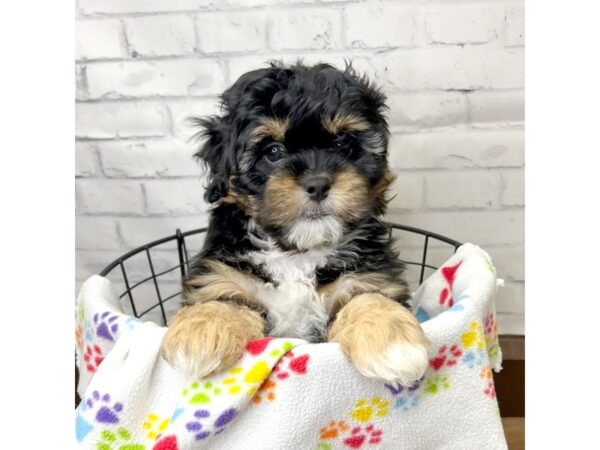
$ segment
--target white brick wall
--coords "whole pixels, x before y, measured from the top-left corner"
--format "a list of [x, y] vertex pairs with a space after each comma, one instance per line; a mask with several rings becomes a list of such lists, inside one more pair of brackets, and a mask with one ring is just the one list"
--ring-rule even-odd
[[[218, 112], [217, 95], [242, 73], [276, 57], [289, 61], [300, 57], [309, 63], [325, 60], [341, 67], [345, 58], [352, 59], [356, 68], [372, 77], [388, 94], [391, 132], [390, 164], [399, 177], [392, 189], [398, 194], [392, 201], [387, 219], [423, 228], [483, 246], [491, 254], [506, 285], [498, 301], [501, 330], [506, 333], [523, 333], [524, 301], [524, 2], [509, 0], [452, 0], [426, 2], [335, 0], [78, 0], [76, 56], [76, 124], [77, 284], [127, 250], [173, 232], [175, 228], [190, 229], [205, 225], [207, 217], [199, 166], [190, 158], [195, 149], [189, 139], [193, 132], [186, 122], [188, 116], [212, 114]], [[405, 236], [399, 243], [407, 258], [418, 255], [419, 240]], [[156, 265], [167, 267], [173, 254], [173, 246], [157, 249]], [[147, 262], [140, 256], [127, 269], [140, 278], [147, 273]], [[434, 248], [430, 256], [439, 264], [446, 256], [442, 248]], [[199, 240], [190, 244], [193, 252], [200, 244]]]

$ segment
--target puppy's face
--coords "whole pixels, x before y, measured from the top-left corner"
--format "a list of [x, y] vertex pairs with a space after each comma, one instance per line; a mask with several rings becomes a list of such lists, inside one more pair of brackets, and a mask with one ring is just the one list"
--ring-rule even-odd
[[297, 65], [287, 68], [277, 66], [248, 73], [240, 78], [223, 96], [224, 116], [201, 121], [209, 140], [197, 155], [207, 162], [211, 170], [211, 183], [207, 192], [208, 200], [237, 204], [270, 236], [286, 248], [306, 249], [336, 244], [359, 223], [370, 216], [383, 213], [385, 206], [385, 193], [392, 179], [387, 169], [388, 129], [383, 115], [384, 97], [363, 79], [359, 78], [349, 69], [341, 71], [327, 65], [309, 67]]

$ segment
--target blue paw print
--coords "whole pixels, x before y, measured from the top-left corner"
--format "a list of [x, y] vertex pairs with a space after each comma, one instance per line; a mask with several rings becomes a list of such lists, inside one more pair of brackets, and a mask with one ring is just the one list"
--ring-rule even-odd
[[462, 358], [462, 362], [470, 368], [478, 367], [484, 364], [485, 360], [485, 354], [483, 350], [470, 350], [465, 352]]

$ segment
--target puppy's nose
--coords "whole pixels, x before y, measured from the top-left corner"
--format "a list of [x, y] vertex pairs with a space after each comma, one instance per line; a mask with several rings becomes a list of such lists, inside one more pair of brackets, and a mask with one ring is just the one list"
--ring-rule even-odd
[[329, 181], [326, 177], [320, 176], [315, 176], [309, 178], [304, 181], [303, 186], [308, 195], [311, 200], [315, 201], [319, 201], [324, 200], [327, 196], [331, 186]]

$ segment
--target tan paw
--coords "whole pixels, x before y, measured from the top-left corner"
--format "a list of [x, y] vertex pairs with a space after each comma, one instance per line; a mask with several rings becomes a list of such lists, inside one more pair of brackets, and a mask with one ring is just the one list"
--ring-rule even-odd
[[207, 302], [183, 308], [173, 318], [162, 343], [162, 353], [164, 358], [174, 367], [183, 371], [191, 378], [200, 378], [220, 371], [230, 367], [241, 357], [248, 342], [263, 337], [264, 323], [259, 314], [247, 308], [220, 302]]
[[352, 361], [359, 372], [365, 376], [403, 385], [410, 386], [422, 377], [428, 366], [428, 342], [419, 323], [407, 308], [379, 294], [362, 294], [356, 297], [340, 310], [329, 331], [329, 340], [339, 342], [342, 350]]

